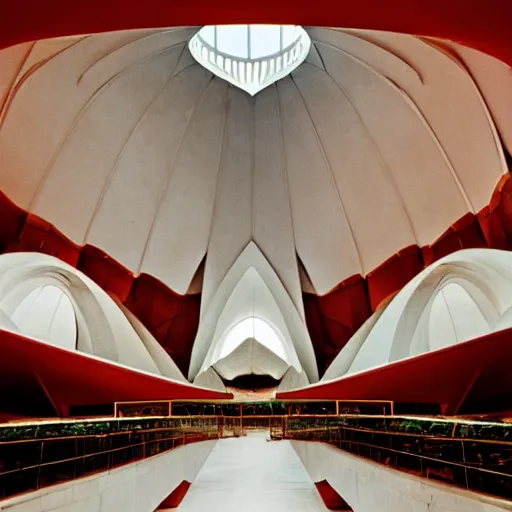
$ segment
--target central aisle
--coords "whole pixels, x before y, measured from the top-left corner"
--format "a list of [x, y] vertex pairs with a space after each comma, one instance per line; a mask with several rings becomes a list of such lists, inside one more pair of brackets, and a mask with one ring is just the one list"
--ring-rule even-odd
[[297, 512], [323, 512], [327, 510], [301, 462], [288, 441], [267, 441], [264, 434], [245, 437], [219, 440], [178, 509], [179, 512]]

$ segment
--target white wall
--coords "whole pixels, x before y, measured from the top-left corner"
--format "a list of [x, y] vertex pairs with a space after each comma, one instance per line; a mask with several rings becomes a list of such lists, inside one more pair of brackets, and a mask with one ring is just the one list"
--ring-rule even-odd
[[45, 488], [38, 491], [17, 496], [0, 502], [0, 512], [87, 512], [153, 512], [168, 495], [184, 480], [193, 481], [213, 448], [216, 441], [205, 441], [184, 446], [148, 459], [127, 465], [108, 472], [98, 473], [92, 476]]
[[331, 485], [356, 512], [495, 512], [505, 510], [512, 510], [512, 502], [489, 497], [441, 484], [382, 466], [378, 464], [355, 456], [325, 444], [299, 441], [293, 441], [292, 444], [314, 482], [326, 479]]

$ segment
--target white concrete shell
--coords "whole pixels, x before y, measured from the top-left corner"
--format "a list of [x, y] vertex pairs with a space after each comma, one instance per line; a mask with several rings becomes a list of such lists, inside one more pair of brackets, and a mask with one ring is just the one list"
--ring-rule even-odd
[[232, 328], [245, 319], [256, 317], [271, 325], [280, 335], [282, 346], [278, 352], [285, 361], [299, 370], [304, 369], [310, 381], [318, 381], [318, 372], [311, 342], [302, 314], [297, 308], [274, 270], [255, 243], [251, 241], [242, 252], [219, 285], [215, 294], [208, 303], [203, 297], [200, 323], [193, 349], [189, 375], [191, 380], [222, 357], [226, 336]]
[[[178, 293], [186, 294], [204, 262], [201, 321], [192, 355], [190, 379], [216, 362], [223, 332], [248, 314], [251, 292], [257, 295], [262, 318], [278, 329], [285, 341], [286, 362], [313, 382], [319, 379], [314, 355], [305, 324], [298, 256], [316, 293], [325, 294], [351, 275], [366, 275], [406, 245], [429, 245], [457, 220], [486, 206], [497, 183], [507, 169], [499, 136], [511, 148], [510, 67], [476, 51], [408, 35], [318, 28], [306, 29], [313, 44], [305, 62], [291, 74], [252, 97], [204, 69], [191, 57], [187, 45], [196, 27], [97, 34], [26, 43], [0, 51], [0, 189], [19, 206], [53, 224], [77, 245], [96, 245], [135, 274], [148, 273]], [[108, 342], [93, 348], [99, 336], [88, 337], [82, 325], [97, 328], [77, 315], [78, 348], [154, 371], [171, 371], [159, 347], [147, 348], [150, 338], [139, 332], [136, 347], [126, 353], [106, 326]], [[353, 369], [381, 363], [390, 353], [395, 357], [422, 352], [428, 342], [417, 336], [409, 349], [379, 346], [369, 359], [354, 357]], [[465, 293], [454, 287], [443, 291], [445, 297], [468, 302]], [[124, 315], [119, 332], [135, 331]], [[479, 315], [474, 327], [479, 333], [484, 323]], [[453, 336], [467, 336], [458, 329]], [[366, 341], [358, 353], [365, 353]]]
[[270, 376], [276, 380], [280, 380], [291, 366], [278, 356], [271, 350], [255, 339], [247, 339], [233, 351], [231, 353], [217, 361], [213, 366], [216, 372], [224, 379], [230, 381], [240, 376], [252, 374], [257, 375], [266, 375]]
[[51, 256], [35, 253], [15, 253], [0, 255], [0, 327], [70, 350], [75, 350], [99, 357], [133, 368], [180, 381], [186, 380], [170, 357], [139, 321], [121, 305], [119, 305], [95, 283], [76, 269]]
[[[269, 259], [298, 306], [301, 296], [294, 256], [297, 251], [318, 293], [325, 293], [351, 274], [366, 274], [399, 249], [410, 244], [429, 244], [467, 211], [475, 212], [488, 203], [492, 190], [506, 169], [494, 122], [476, 84], [461, 62], [433, 44], [414, 37], [383, 33], [308, 28], [313, 44], [308, 60], [290, 75], [252, 98], [209, 73], [191, 58], [186, 46], [195, 28], [114, 33], [45, 41], [13, 47], [0, 52], [0, 104], [5, 104], [0, 115], [0, 188], [19, 205], [53, 223], [76, 243], [97, 245], [134, 272], [148, 272], [183, 294], [207, 252], [204, 294], [208, 301], [241, 250], [253, 239]], [[506, 84], [510, 78], [508, 67], [492, 58], [456, 47], [476, 69], [493, 116], [507, 133]], [[485, 74], [500, 77], [495, 86], [482, 79]]]
[[465, 511], [491, 512], [510, 511], [510, 501], [452, 486], [403, 471], [394, 470], [381, 463], [377, 463], [339, 449], [326, 443], [317, 443], [298, 441], [292, 441], [291, 444], [314, 482], [326, 480], [355, 512], [393, 512], [397, 511], [418, 512], [428, 512], [432, 511], [447, 512]]
[[329, 380], [449, 346], [512, 326], [512, 256], [511, 252], [486, 249], [471, 249], [456, 252], [434, 263], [411, 280], [389, 303], [386, 307], [373, 315], [350, 340], [330, 366], [322, 380]]

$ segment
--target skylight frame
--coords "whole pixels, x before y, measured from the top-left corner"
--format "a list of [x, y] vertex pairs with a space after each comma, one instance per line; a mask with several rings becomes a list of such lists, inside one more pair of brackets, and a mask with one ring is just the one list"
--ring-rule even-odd
[[294, 26], [298, 36], [289, 44], [283, 47], [283, 26], [278, 26], [281, 32], [280, 47], [278, 51], [258, 58], [251, 58], [251, 32], [256, 25], [247, 25], [247, 51], [248, 57], [242, 57], [220, 51], [202, 37], [201, 32], [205, 29], [211, 30], [213, 28], [215, 34], [222, 29], [222, 25], [204, 27], [193, 36], [189, 43], [189, 50], [196, 61], [212, 73], [253, 96], [272, 84], [287, 76], [296, 69], [307, 59], [311, 46], [311, 41], [306, 31], [301, 26]]

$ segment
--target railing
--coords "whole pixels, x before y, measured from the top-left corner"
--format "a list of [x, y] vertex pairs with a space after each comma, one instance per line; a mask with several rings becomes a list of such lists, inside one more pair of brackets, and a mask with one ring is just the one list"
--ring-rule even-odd
[[162, 400], [158, 401], [115, 402], [114, 407], [114, 417], [177, 416], [279, 416], [287, 415], [292, 416], [325, 416], [354, 415], [394, 415], [394, 402], [383, 400], [299, 400], [280, 401], [276, 400], [259, 402], [236, 402], [232, 400], [200, 401], [191, 401], [177, 400], [171, 401]]
[[31, 426], [24, 425], [0, 428], [0, 473], [0, 499], [20, 493], [31, 491], [98, 472], [108, 470], [162, 453], [185, 444], [219, 437], [217, 419], [159, 419], [129, 420], [77, 422], [41, 423]]
[[512, 499], [512, 443], [509, 439], [512, 425], [495, 423], [452, 421], [442, 419], [388, 416], [276, 415], [227, 416], [197, 416], [142, 418], [105, 418], [101, 419], [0, 425], [0, 498], [69, 480], [153, 456], [190, 442], [244, 436], [253, 431], [268, 431], [273, 440], [284, 439], [322, 442], [400, 470], [411, 472], [426, 478], [433, 478], [476, 491]]
[[[325, 418], [320, 418], [316, 421], [309, 418], [288, 420], [284, 438], [294, 440], [324, 442], [343, 450], [372, 460], [400, 470], [414, 473], [425, 478], [431, 478], [474, 491], [512, 499], [512, 442], [492, 439], [454, 437], [456, 435], [467, 434], [467, 425], [446, 422], [446, 426], [434, 421], [432, 431], [438, 430], [437, 434], [406, 431], [407, 425], [401, 430], [400, 424], [410, 424], [410, 430], [418, 430], [422, 427], [410, 419], [398, 419], [381, 421], [377, 430], [364, 423], [374, 423], [376, 418], [346, 418], [336, 422]], [[489, 434], [497, 433], [498, 426], [489, 426]], [[389, 429], [394, 422], [395, 431]], [[447, 433], [451, 427], [452, 435]]]

